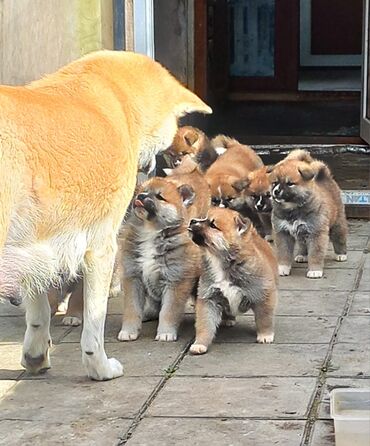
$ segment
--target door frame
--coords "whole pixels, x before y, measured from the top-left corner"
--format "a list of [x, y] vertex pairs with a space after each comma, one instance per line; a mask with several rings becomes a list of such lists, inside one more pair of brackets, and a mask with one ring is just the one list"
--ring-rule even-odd
[[364, 10], [363, 33], [363, 55], [362, 78], [361, 103], [360, 133], [361, 138], [370, 144], [370, 116], [368, 116], [367, 110], [369, 102], [369, 72], [369, 47], [370, 31], [369, 24], [370, 4], [370, 0], [364, 0]]

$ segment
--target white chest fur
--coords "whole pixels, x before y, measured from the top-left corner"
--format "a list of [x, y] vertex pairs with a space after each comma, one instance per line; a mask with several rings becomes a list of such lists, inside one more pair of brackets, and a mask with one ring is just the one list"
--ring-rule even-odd
[[285, 220], [280, 220], [278, 223], [277, 227], [277, 231], [283, 231], [288, 232], [291, 236], [296, 237], [297, 235], [298, 228], [306, 227], [307, 226], [306, 222], [305, 222], [301, 220], [296, 220], [292, 222]]
[[241, 301], [242, 296], [242, 292], [240, 288], [232, 284], [228, 279], [226, 274], [219, 259], [212, 255], [208, 254], [208, 259], [212, 274], [215, 280], [214, 287], [220, 289], [225, 297], [228, 301], [230, 306], [231, 314], [235, 315], [239, 313], [238, 309]]
[[139, 262], [141, 265], [144, 282], [148, 279], [151, 280], [155, 279], [159, 273], [159, 266], [157, 261], [156, 263], [156, 250], [154, 240], [155, 242], [155, 234], [149, 232], [143, 232], [140, 238], [139, 257]]

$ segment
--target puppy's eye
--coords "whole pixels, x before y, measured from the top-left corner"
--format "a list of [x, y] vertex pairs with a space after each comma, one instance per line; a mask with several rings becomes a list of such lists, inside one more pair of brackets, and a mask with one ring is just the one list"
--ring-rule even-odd
[[221, 200], [218, 198], [212, 198], [212, 203], [216, 205], [220, 204]]
[[278, 181], [274, 181], [273, 183], [272, 181], [272, 187], [276, 187], [279, 183]]
[[292, 181], [287, 181], [286, 184], [288, 187], [292, 187], [295, 186], [295, 183], [291, 182]]
[[268, 191], [266, 194], [266, 197], [270, 197], [271, 195], [270, 191], [269, 193]]
[[156, 196], [157, 199], [162, 201], [166, 201], [164, 197], [159, 193], [157, 193]]
[[218, 231], [218, 228], [215, 224], [213, 219], [211, 222], [210, 220], [209, 226], [214, 229], [217, 229]]

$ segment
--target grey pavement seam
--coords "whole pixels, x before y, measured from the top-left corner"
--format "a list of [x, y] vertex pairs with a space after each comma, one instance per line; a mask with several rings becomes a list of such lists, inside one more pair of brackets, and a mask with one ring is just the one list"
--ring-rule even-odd
[[143, 404], [134, 418], [134, 419], [128, 429], [118, 442], [117, 446], [125, 445], [132, 436], [142, 420], [146, 412], [152, 403], [166, 384], [171, 378], [176, 371], [189, 349], [193, 341], [193, 339], [187, 343], [174, 361], [170, 365], [165, 371], [166, 373], [155, 387], [149, 396]]
[[319, 405], [321, 400], [327, 375], [330, 365], [331, 358], [333, 350], [339, 331], [344, 319], [348, 316], [352, 303], [354, 299], [355, 293], [359, 286], [360, 281], [362, 277], [365, 260], [366, 249], [364, 251], [361, 260], [352, 289], [349, 293], [345, 304], [341, 314], [338, 318], [334, 331], [329, 344], [327, 353], [321, 366], [319, 375], [315, 389], [309, 405], [309, 408], [307, 416], [307, 420], [301, 442], [301, 446], [308, 446], [310, 443], [314, 425], [317, 419], [319, 409]]

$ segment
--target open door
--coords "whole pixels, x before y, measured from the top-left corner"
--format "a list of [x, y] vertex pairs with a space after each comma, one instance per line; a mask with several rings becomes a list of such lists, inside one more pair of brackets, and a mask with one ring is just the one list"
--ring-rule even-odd
[[362, 89], [361, 112], [361, 119], [360, 134], [361, 138], [365, 140], [370, 145], [370, 102], [369, 98], [370, 70], [369, 43], [369, 6], [370, 0], [364, 0], [364, 13], [363, 36], [363, 58], [362, 81]]

